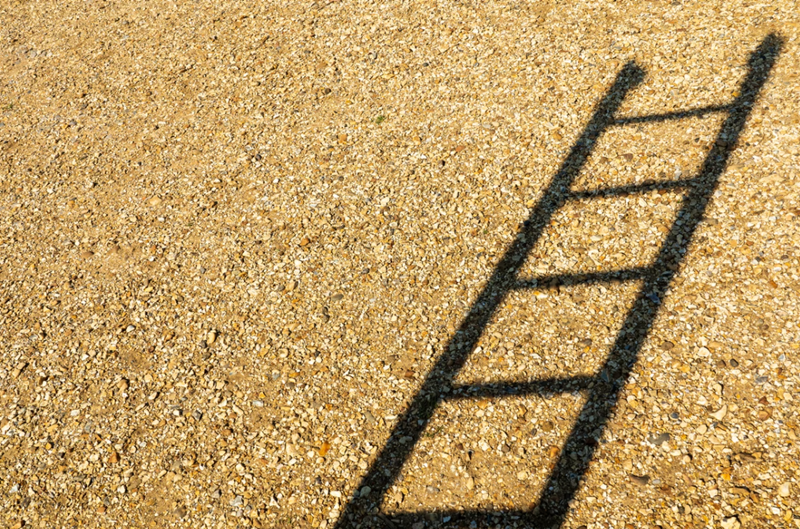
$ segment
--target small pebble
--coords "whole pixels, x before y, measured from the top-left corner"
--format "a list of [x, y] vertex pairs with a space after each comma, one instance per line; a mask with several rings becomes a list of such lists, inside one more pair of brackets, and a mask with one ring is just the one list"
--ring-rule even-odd
[[662, 433], [658, 435], [652, 435], [648, 438], [648, 442], [656, 446], [660, 446], [664, 443], [670, 441], [670, 433]]

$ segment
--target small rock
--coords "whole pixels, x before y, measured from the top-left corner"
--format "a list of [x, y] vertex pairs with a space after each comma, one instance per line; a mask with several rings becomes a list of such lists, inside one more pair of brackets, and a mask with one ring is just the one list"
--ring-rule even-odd
[[328, 442], [323, 442], [319, 449], [318, 453], [320, 457], [325, 457], [329, 451], [332, 445]]
[[726, 415], [728, 410], [727, 405], [723, 405], [719, 410], [711, 414], [712, 417], [719, 421], [723, 420], [723, 419]]
[[18, 378], [28, 364], [26, 364], [28, 363], [23, 361], [18, 364], [12, 372], [11, 375], [14, 379]]
[[366, 497], [371, 491], [371, 487], [369, 486], [364, 486], [360, 491], [360, 496], [362, 497]]
[[243, 505], [244, 503], [243, 498], [241, 495], [237, 495], [229, 504], [233, 507], [238, 507]]
[[769, 419], [771, 415], [770, 411], [766, 410], [760, 410], [757, 414], [757, 418], [762, 421]]
[[343, 294], [340, 293], [333, 295], [331, 298], [332, 301], [337, 302], [343, 299]]
[[789, 482], [785, 482], [779, 487], [778, 492], [781, 497], [787, 497], [789, 496], [791, 491], [790, 488], [791, 486]]
[[739, 529], [741, 526], [737, 516], [732, 516], [734, 517], [729, 517], [722, 520], [721, 525], [722, 529]]
[[117, 492], [121, 494], [125, 494], [127, 491], [127, 489], [125, 485], [121, 485], [117, 488]]
[[640, 486], [646, 486], [650, 481], [650, 477], [649, 475], [645, 475], [639, 476], [631, 474], [630, 477], [631, 481], [636, 484]]
[[430, 494], [436, 494], [440, 492], [440, 489], [434, 486], [430, 485], [429, 485], [426, 487], [426, 491]]
[[112, 464], [116, 464], [120, 461], [120, 457], [118, 453], [119, 452], [113, 451], [109, 457], [108, 462]]
[[652, 435], [648, 438], [648, 442], [656, 446], [660, 447], [664, 443], [670, 441], [670, 433], [662, 433], [657, 436]]
[[731, 358], [729, 362], [729, 365], [734, 368], [736, 368], [739, 366], [739, 362], [736, 359], [732, 358]]
[[212, 330], [207, 333], [206, 337], [206, 341], [207, 345], [211, 345], [215, 342], [217, 337], [217, 332], [214, 330]]

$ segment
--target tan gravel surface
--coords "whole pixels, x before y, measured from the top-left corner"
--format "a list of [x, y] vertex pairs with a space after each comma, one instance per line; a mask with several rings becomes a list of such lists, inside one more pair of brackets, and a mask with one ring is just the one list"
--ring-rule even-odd
[[[800, 47], [800, 5], [795, 1], [519, 2], [279, 2], [130, 0], [6, 0], [0, 4], [0, 524], [4, 527], [224, 527], [395, 528], [452, 527], [677, 528], [800, 527]], [[686, 255], [664, 270], [672, 281], [659, 292], [639, 292], [649, 280], [617, 275], [583, 283], [533, 281], [503, 297], [481, 327], [461, 326], [463, 318], [486, 309], [483, 290], [508, 248], [531, 246], [515, 273], [524, 278], [646, 268], [657, 258], [693, 188], [710, 199], [697, 228], [672, 240]], [[534, 241], [526, 220], [552, 192], [551, 180], [582, 148], [587, 152], [569, 190], [583, 195], [553, 212]], [[635, 62], [644, 78], [628, 87], [613, 117], [620, 122], [591, 142], [580, 140], [595, 111]], [[743, 127], [738, 138], [724, 137], [726, 112], [699, 112], [680, 119], [624, 122], [625, 118], [732, 104], [753, 96], [752, 105], [737, 106]], [[648, 182], [687, 179], [705, 171], [709, 153], [725, 153], [717, 188], [641, 186]], [[604, 371], [609, 353], [641, 330], [630, 371]], [[512, 395], [491, 395], [493, 382], [572, 381]], [[656, 308], [651, 326], [626, 327], [626, 314], [640, 305]], [[585, 447], [563, 449], [575, 424], [590, 425]], [[575, 485], [574, 494], [548, 488], [548, 478], [563, 471]], [[464, 349], [464, 364], [455, 372], [429, 372]], [[765, 81], [757, 93], [739, 90], [754, 71]], [[603, 194], [602, 189], [625, 187], [633, 192]]]

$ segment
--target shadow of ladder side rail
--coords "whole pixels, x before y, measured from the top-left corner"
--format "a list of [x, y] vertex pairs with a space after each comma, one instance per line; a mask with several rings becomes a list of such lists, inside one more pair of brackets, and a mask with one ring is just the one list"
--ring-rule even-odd
[[[590, 120], [502, 259], [409, 405], [338, 519], [335, 528], [370, 527], [410, 528], [413, 523], [451, 517], [446, 525], [455, 527], [474, 522], [480, 527], [495, 526], [501, 519], [520, 527], [561, 527], [591, 461], [604, 428], [616, 406], [620, 389], [630, 374], [670, 284], [682, 260], [745, 125], [750, 112], [770, 74], [782, 46], [782, 38], [771, 33], [749, 57], [747, 74], [735, 99], [730, 104], [652, 115], [620, 118], [615, 115], [627, 93], [644, 79], [644, 70], [628, 62], [596, 108]], [[379, 511], [382, 499], [396, 480], [438, 404], [446, 400], [551, 394], [581, 390], [587, 399], [545, 483], [538, 501], [531, 510], [434, 510], [384, 514]], [[540, 285], [570, 285], [639, 280], [643, 283], [601, 369], [593, 376], [572, 377], [458, 386], [453, 383], [507, 293]], [[684, 190], [682, 205], [654, 261], [650, 266], [604, 272], [556, 275], [525, 279], [517, 276], [517, 269], [540, 238], [555, 212], [571, 200], [627, 195], [663, 189]], [[728, 114], [696, 177], [580, 192], [570, 189], [603, 132], [610, 127], [683, 119], [715, 113]]]

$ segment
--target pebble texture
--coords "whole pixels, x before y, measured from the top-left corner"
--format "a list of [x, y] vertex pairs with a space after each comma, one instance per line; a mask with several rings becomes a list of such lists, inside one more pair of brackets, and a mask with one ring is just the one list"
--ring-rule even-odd
[[[534, 511], [553, 468], [592, 453], [561, 526], [574, 529], [800, 527], [800, 390], [800, 76], [800, 9], [795, 1], [671, 2], [256, 2], [136, 0], [9, 0], [0, 4], [0, 524], [6, 527], [406, 527], [407, 513], [426, 512], [407, 527], [526, 527], [522, 512]], [[748, 59], [770, 34], [782, 44], [734, 146], [718, 135], [727, 115], [717, 112], [609, 128], [593, 146], [570, 189], [586, 196], [555, 211], [517, 271], [524, 278], [646, 267], [656, 258], [689, 190], [675, 188], [599, 197], [597, 189], [694, 177], [713, 149], [731, 149], [727, 164], [683, 256], [666, 292], [652, 293], [659, 308], [627, 378], [598, 382], [618, 386], [618, 400], [603, 427], [582, 451], [562, 449], [591, 392], [585, 389], [442, 400], [417, 427], [418, 438], [391, 437], [456, 333], [620, 72], [633, 61], [644, 74], [619, 105], [620, 119], [732, 103], [749, 72]], [[452, 385], [594, 376], [601, 369], [639, 292], [641, 281], [608, 281], [577, 285], [537, 284], [503, 298]], [[364, 480], [382, 473], [381, 449], [409, 445], [409, 456], [384, 492]], [[460, 510], [492, 513], [472, 523], [444, 514]]]

